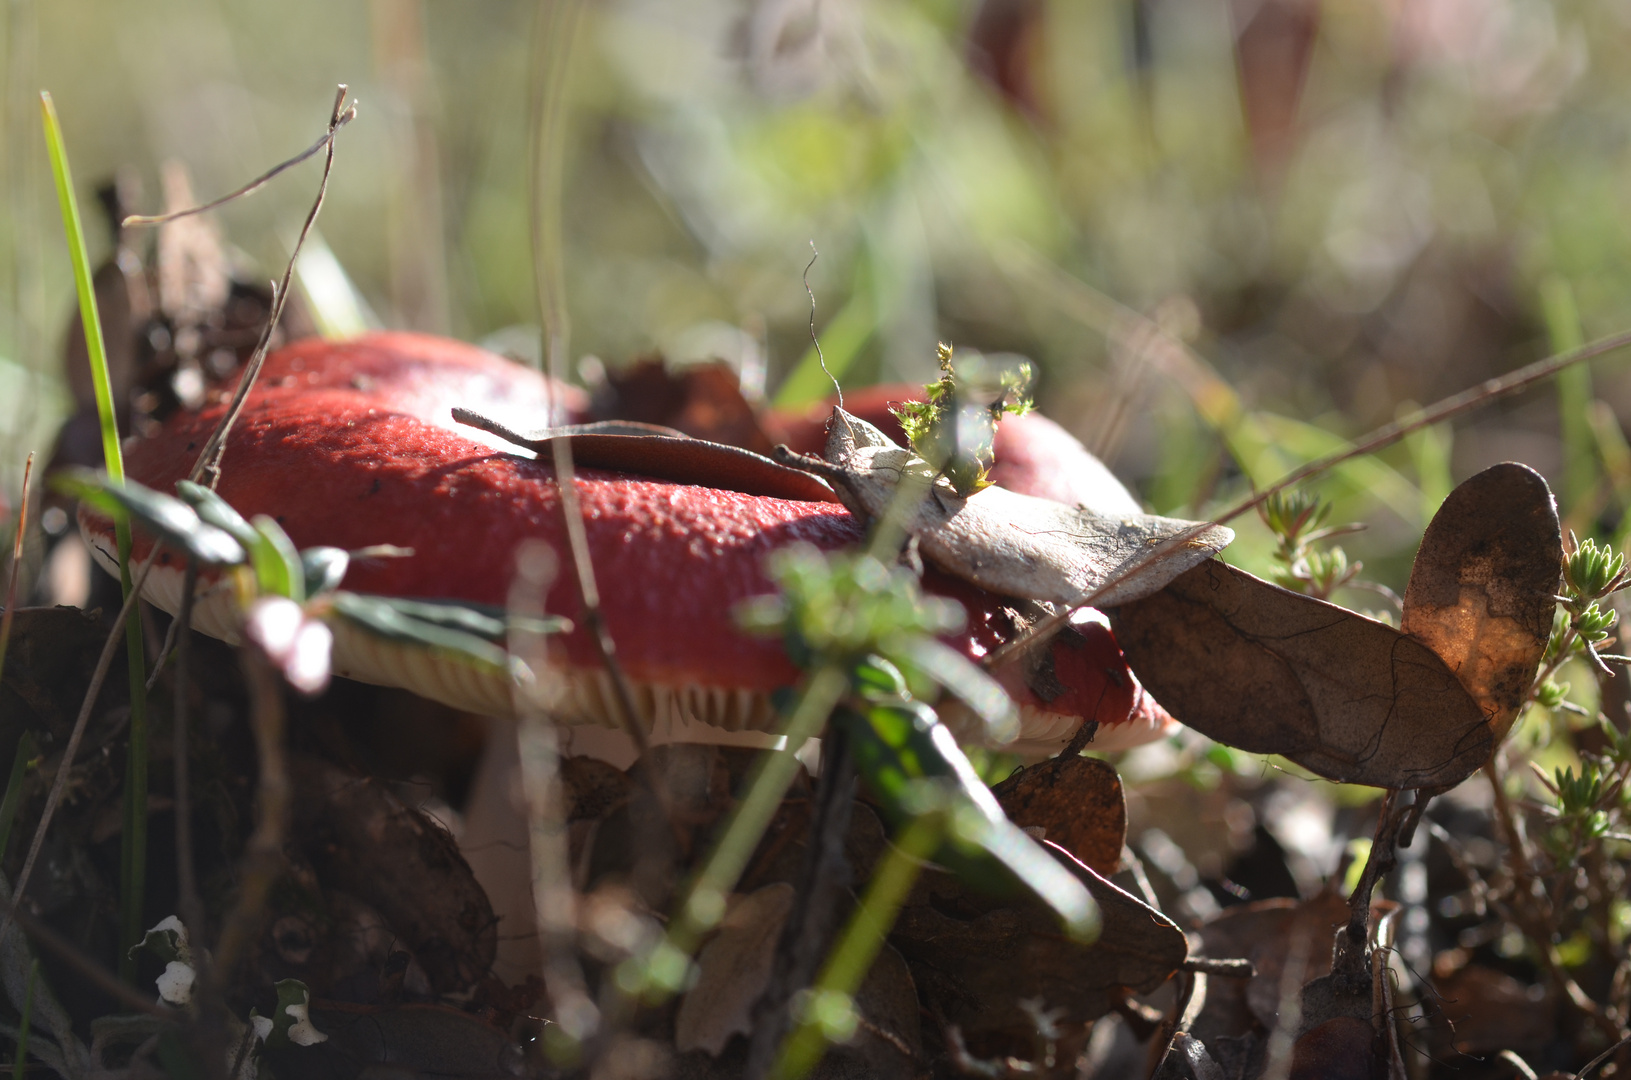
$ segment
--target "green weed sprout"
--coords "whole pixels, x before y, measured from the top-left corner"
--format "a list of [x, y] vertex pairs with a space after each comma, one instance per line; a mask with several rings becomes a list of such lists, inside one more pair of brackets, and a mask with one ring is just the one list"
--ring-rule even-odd
[[1031, 410], [1032, 366], [1027, 362], [1001, 366], [976, 353], [954, 360], [953, 347], [942, 342], [937, 348], [941, 378], [925, 386], [927, 401], [901, 403], [892, 407], [913, 450], [948, 478], [959, 495], [970, 495], [990, 485], [988, 474], [994, 460], [992, 448], [996, 424], [1005, 414], [1022, 415]]

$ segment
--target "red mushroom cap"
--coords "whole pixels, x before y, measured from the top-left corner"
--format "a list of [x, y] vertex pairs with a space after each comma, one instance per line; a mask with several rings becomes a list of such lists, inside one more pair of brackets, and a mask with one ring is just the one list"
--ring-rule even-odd
[[[558, 490], [550, 465], [491, 449], [436, 422], [447, 407], [466, 402], [435, 390], [434, 347], [411, 335], [381, 335], [327, 352], [308, 343], [269, 358], [267, 371], [280, 381], [255, 392], [229, 440], [219, 493], [243, 514], [269, 514], [299, 546], [396, 544], [415, 550], [410, 558], [354, 561], [343, 584], [352, 591], [501, 605], [507, 601], [517, 547], [536, 538], [566, 553]], [[588, 469], [579, 474], [579, 492], [607, 625], [648, 718], [658, 730], [698, 723], [734, 730], [768, 730], [776, 721], [767, 693], [798, 678], [779, 641], [743, 634], [733, 620], [737, 603], [772, 590], [763, 565], [770, 551], [797, 540], [835, 551], [862, 539], [861, 525], [834, 502], [801, 502]], [[996, 672], [1022, 709], [1022, 753], [1055, 750], [1087, 715], [1140, 740], [1167, 720], [1136, 687], [1107, 628], [1089, 623], [1052, 644], [1045, 699], [1017, 667]], [[511, 709], [507, 682], [336, 626], [335, 671], [370, 681], [395, 684], [473, 711], [503, 713]], [[557, 643], [565, 694], [556, 712], [566, 722], [611, 722], [610, 687], [582, 623], [577, 583], [568, 572], [554, 582], [545, 609], [573, 619], [578, 628]], [[126, 458], [130, 477], [162, 491], [184, 476], [224, 408], [218, 404], [199, 414], [174, 416], [157, 435], [134, 445]], [[968, 625], [947, 642], [976, 660], [1009, 639], [1015, 630], [1005, 600], [930, 570], [924, 588], [963, 603]], [[360, 386], [346, 377], [345, 349], [384, 375], [391, 347], [412, 341], [405, 387]], [[148, 593], [168, 611], [180, 606], [181, 569], [167, 552], [157, 561]], [[501, 387], [517, 368], [483, 377], [481, 352], [452, 350], [454, 375], [465, 386]], [[198, 627], [222, 637], [233, 633], [234, 618], [222, 599], [198, 606]], [[105, 565], [111, 561], [111, 529], [104, 520], [81, 515], [92, 546]], [[973, 736], [973, 723], [953, 707], [947, 720]]]

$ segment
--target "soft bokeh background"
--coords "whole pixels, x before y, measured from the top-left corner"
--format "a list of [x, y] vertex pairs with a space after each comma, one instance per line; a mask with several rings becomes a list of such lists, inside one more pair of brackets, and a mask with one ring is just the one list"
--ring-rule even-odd
[[[822, 253], [810, 275], [828, 360], [848, 385], [928, 375], [936, 339], [1037, 360], [1040, 405], [1099, 451], [1156, 510], [1196, 513], [1398, 414], [1577, 340], [1631, 324], [1628, 138], [1631, 7], [1529, 0], [1027, 0], [855, 2], [851, 0], [604, 0], [589, 4], [573, 44], [565, 119], [565, 272], [573, 353], [616, 365], [657, 350], [675, 361], [725, 355], [784, 403], [826, 391], [808, 359], [809, 300], [800, 279], [814, 241]], [[441, 331], [535, 357], [537, 318], [528, 227], [532, 84], [546, 50], [533, 3], [236, 3], [166, 0], [135, 6], [83, 0], [13, 0], [1, 8], [5, 96], [0, 224], [0, 488], [13, 500], [26, 450], [46, 451], [66, 404], [57, 361], [73, 295], [38, 122], [37, 90], [55, 93], [86, 207], [96, 184], [127, 166], [157, 209], [162, 161], [184, 161], [201, 196], [223, 192], [306, 145], [320, 132], [336, 82], [352, 84], [362, 118], [345, 132], [319, 233], [381, 324]], [[1341, 470], [1319, 487], [1368, 532], [1343, 541], [1375, 577], [1400, 588], [1423, 523], [1451, 484], [1493, 460], [1523, 459], [1549, 475], [1577, 529], [1618, 532], [1631, 475], [1621, 422], [1631, 411], [1625, 358], [1617, 358]], [[315, 162], [218, 214], [228, 237], [270, 278], [281, 265], [317, 179]], [[1234, 559], [1263, 571], [1268, 545], [1250, 522]], [[1188, 354], [1144, 319], [1191, 343]]]

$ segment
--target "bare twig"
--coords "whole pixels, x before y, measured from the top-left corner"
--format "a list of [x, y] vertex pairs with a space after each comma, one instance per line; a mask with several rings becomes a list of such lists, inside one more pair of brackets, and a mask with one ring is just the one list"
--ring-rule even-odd
[[1538, 1076], [1534, 1071], [1524, 1060], [1511, 1050], [1502, 1050], [1496, 1057], [1518, 1071], [1519, 1075], [1526, 1080], [1538, 1080]]
[[1605, 1063], [1621, 1050], [1631, 1044], [1631, 1036], [1626, 1036], [1593, 1059], [1576, 1074], [1576, 1080], [1586, 1080], [1589, 1074]]
[[[534, 86], [529, 215], [536, 297], [544, 330], [544, 356], [549, 376], [549, 414], [553, 423], [555, 415], [554, 388], [564, 384], [570, 325], [565, 302], [561, 226], [566, 87], [572, 51], [583, 9], [583, 0], [559, 0], [541, 8], [537, 45], [543, 54]], [[672, 818], [661, 778], [649, 764], [649, 737], [631, 688], [617, 658], [615, 644], [604, 621], [576, 483], [572, 453], [568, 439], [551, 440], [552, 457], [574, 573], [582, 601], [584, 626], [611, 680], [623, 728], [630, 737], [643, 764], [641, 774], [668, 817]]]
[[280, 282], [274, 288], [272, 306], [259, 341], [241, 376], [228, 410], [210, 436], [189, 473], [189, 480], [200, 483], [207, 473], [211, 489], [218, 485], [227, 437], [242, 411], [261, 370], [271, 339], [285, 306], [298, 257], [323, 204], [334, 159], [334, 133], [355, 117], [356, 105], [346, 106], [347, 86], [340, 83], [337, 90], [325, 140], [327, 151], [318, 192], [303, 224]]
[[852, 874], [844, 849], [853, 809], [856, 783], [855, 762], [842, 729], [834, 729], [823, 743], [822, 765], [808, 837], [808, 844], [793, 905], [779, 939], [770, 981], [754, 1009], [748, 1056], [742, 1074], [745, 1080], [760, 1080], [770, 1074], [777, 1053], [794, 1019], [792, 1003], [796, 995], [814, 985], [819, 968], [839, 929]]
[[174, 710], [172, 739], [174, 820], [177, 867], [178, 902], [183, 923], [192, 946], [199, 1020], [193, 1033], [201, 1059], [212, 1078], [224, 1080], [226, 1065], [226, 1002], [215, 992], [213, 958], [205, 947], [206, 913], [197, 887], [191, 827], [189, 720], [191, 621], [199, 578], [197, 561], [189, 558], [185, 574], [181, 607], [170, 629], [178, 635], [175, 667]]
[[338, 116], [328, 131], [305, 151], [281, 163], [237, 190], [204, 204], [154, 216], [130, 215], [121, 220], [120, 227], [125, 228], [162, 225], [183, 218], [212, 210], [239, 198], [252, 194], [285, 171], [306, 161], [331, 144], [338, 130], [356, 117], [355, 107]]
[[1526, 835], [1505, 791], [1499, 771], [1497, 754], [1483, 769], [1491, 785], [1496, 813], [1508, 840], [1508, 868], [1513, 877], [1513, 901], [1511, 913], [1518, 926], [1533, 944], [1550, 979], [1568, 998], [1571, 1004], [1611, 1040], [1619, 1039], [1625, 1032], [1612, 1016], [1580, 986], [1564, 967], [1553, 943], [1552, 913], [1536, 896], [1544, 896], [1544, 890], [1538, 890], [1533, 870], [1534, 863]]
[[[180, 627], [175, 668], [174, 712], [172, 740], [175, 837], [177, 852], [177, 882], [181, 914], [191, 941], [201, 946], [205, 940], [205, 913], [197, 887], [192, 841], [190, 785], [189, 714], [189, 695], [190, 625], [198, 578], [197, 562], [190, 559], [186, 570], [181, 606], [173, 626]], [[204, 976], [203, 948], [197, 950], [201, 958], [194, 966], [200, 976]]]
[[1217, 525], [1224, 524], [1266, 502], [1272, 496], [1351, 459], [1373, 453], [1421, 429], [1458, 416], [1551, 377], [1572, 365], [1631, 346], [1631, 331], [1622, 331], [1569, 351], [1546, 358], [1442, 400], [1403, 419], [1380, 427], [1346, 448], [1296, 468], [1271, 486], [1249, 495], [1215, 516], [1211, 521], [1191, 527], [1151, 547], [1142, 557], [1131, 561], [1101, 587], [1064, 606], [988, 656], [982, 666], [996, 668], [1055, 634], [1076, 610], [1092, 604], [1113, 589]]
[[3, 676], [6, 655], [12, 629], [18, 581], [22, 571], [22, 554], [28, 519], [28, 506], [30, 481], [34, 455], [31, 451], [26, 460], [19, 502], [19, 512], [13, 542], [12, 558], [3, 614], [0, 614], [0, 676]]
[[155, 1003], [151, 998], [140, 994], [83, 953], [79, 948], [29, 913], [14, 897], [8, 904], [0, 895], [0, 906], [7, 925], [12, 921], [35, 942], [56, 955], [100, 990], [114, 998], [124, 1008], [168, 1020], [177, 1019], [176, 1014]]
[[514, 686], [512, 693], [517, 719], [515, 735], [528, 814], [532, 896], [542, 958], [542, 976], [554, 1019], [567, 1039], [580, 1045], [592, 1038], [600, 1025], [599, 1011], [592, 1000], [576, 950], [577, 902], [572, 883], [556, 731], [547, 714], [548, 686], [539, 682], [550, 677], [546, 638], [525, 628], [543, 613], [543, 601], [557, 570], [552, 551], [541, 541], [530, 541], [517, 552], [517, 570], [509, 596], [509, 611], [514, 618], [508, 644], [511, 654], [521, 660], [534, 678]]

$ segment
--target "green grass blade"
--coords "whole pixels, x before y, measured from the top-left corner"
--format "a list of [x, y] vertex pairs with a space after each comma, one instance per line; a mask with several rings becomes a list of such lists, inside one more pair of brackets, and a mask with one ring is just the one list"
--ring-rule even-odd
[[[59, 199], [91, 369], [107, 474], [115, 483], [125, 480], [106, 352], [83, 229], [61, 127], [49, 92], [41, 91], [40, 100], [47, 147]], [[133, 604], [125, 621], [130, 689], [130, 739], [126, 780], [121, 865], [122, 935], [127, 946], [139, 941], [145, 926], [142, 909], [145, 880], [148, 762], [145, 659], [139, 609]], [[114, 516], [122, 590], [127, 599], [132, 589], [129, 565], [131, 545], [128, 518], [122, 513]], [[127, 980], [134, 977], [134, 963], [121, 948], [120, 972]]]
[[[867, 292], [860, 291], [822, 328], [823, 349], [819, 353], [813, 344], [785, 379], [774, 396], [774, 405], [787, 408], [810, 404], [825, 397], [833, 391], [833, 379], [842, 379], [873, 335], [877, 325], [872, 298]], [[826, 370], [821, 366], [825, 356]]]
[[[1596, 440], [1589, 423], [1589, 406], [1593, 396], [1591, 373], [1587, 365], [1575, 365], [1558, 373], [1557, 388], [1560, 424], [1564, 455], [1564, 474], [1560, 500], [1565, 514], [1572, 513], [1598, 486], [1599, 472], [1594, 446]], [[1555, 276], [1546, 279], [1541, 286], [1542, 307], [1552, 353], [1573, 351], [1584, 343], [1583, 332], [1573, 290], [1565, 279]]]
[[19, 808], [28, 765], [37, 756], [37, 747], [32, 733], [25, 730], [16, 744], [13, 764], [4, 795], [0, 800], [0, 860], [3, 860], [8, 848], [10, 834]]
[[776, 733], [787, 739], [783, 751], [762, 753], [744, 795], [729, 818], [721, 836], [691, 886], [662, 943], [655, 950], [632, 957], [617, 971], [618, 987], [626, 994], [660, 1001], [683, 988], [691, 955], [705, 934], [713, 929], [724, 915], [727, 895], [733, 890], [801, 765], [794, 754], [809, 738], [819, 735], [848, 685], [844, 670], [833, 663], [815, 669], [790, 717]]

